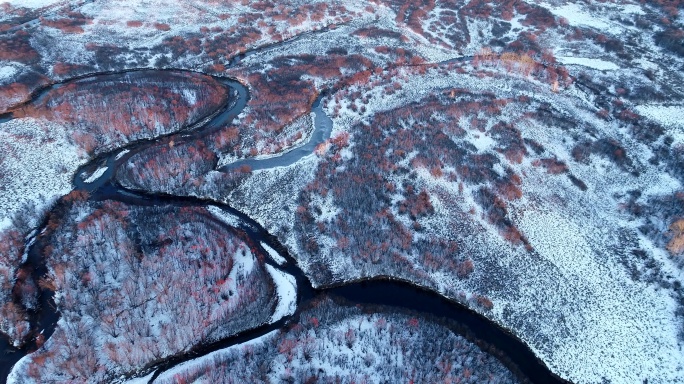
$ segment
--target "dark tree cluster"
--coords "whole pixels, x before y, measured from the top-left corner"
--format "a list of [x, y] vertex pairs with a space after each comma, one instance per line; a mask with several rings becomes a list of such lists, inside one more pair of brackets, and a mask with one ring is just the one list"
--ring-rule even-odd
[[47, 27], [58, 29], [66, 33], [83, 33], [84, 31], [82, 27], [87, 24], [92, 23], [92, 19], [89, 19], [79, 12], [66, 12], [63, 14], [54, 15], [51, 17], [41, 17], [40, 20], [41, 24]]

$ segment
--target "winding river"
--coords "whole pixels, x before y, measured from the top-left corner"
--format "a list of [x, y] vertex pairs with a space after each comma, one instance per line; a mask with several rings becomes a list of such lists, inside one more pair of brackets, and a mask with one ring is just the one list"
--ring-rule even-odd
[[[148, 205], [174, 204], [179, 206], [196, 205], [202, 206], [215, 205], [239, 220], [241, 229], [245, 231], [254, 244], [265, 243], [279, 252], [288, 261], [280, 267], [273, 259], [269, 264], [295, 277], [297, 288], [297, 311], [292, 315], [275, 322], [208, 344], [196, 346], [186, 353], [170, 357], [161, 363], [146, 369], [145, 374], [154, 373], [150, 383], [162, 372], [182, 362], [234, 345], [245, 342], [285, 326], [298, 318], [300, 311], [321, 295], [328, 295], [367, 307], [386, 306], [446, 319], [455, 324], [453, 331], [490, 350], [522, 378], [537, 383], [565, 383], [546, 367], [522, 341], [489, 319], [459, 303], [408, 282], [385, 277], [349, 282], [342, 285], [315, 289], [298, 266], [296, 261], [277, 240], [255, 221], [234, 207], [192, 197], [178, 197], [129, 191], [115, 182], [115, 171], [132, 156], [160, 143], [164, 138], [135, 142], [94, 159], [77, 171], [74, 180], [74, 189], [88, 191], [91, 199], [99, 200], [106, 199], [118, 200], [129, 204]], [[244, 159], [220, 168], [225, 172], [247, 164], [254, 170], [291, 165], [312, 153], [315, 147], [329, 139], [332, 129], [332, 121], [323, 111], [321, 102], [325, 94], [321, 94], [311, 107], [314, 114], [314, 127], [309, 137], [297, 147], [277, 156], [264, 159]], [[250, 97], [247, 87], [232, 79], [216, 78], [234, 91], [228, 103], [201, 123], [171, 135], [176, 143], [192, 140], [228, 125], [244, 108]], [[52, 334], [58, 318], [51, 293], [46, 291], [40, 294], [40, 310], [33, 314], [32, 326], [47, 338]], [[0, 341], [0, 381], [4, 382], [13, 364], [33, 349], [32, 344], [18, 350]], [[30, 248], [28, 262], [36, 279], [47, 272], [41, 253], [44, 246], [39, 237]]]

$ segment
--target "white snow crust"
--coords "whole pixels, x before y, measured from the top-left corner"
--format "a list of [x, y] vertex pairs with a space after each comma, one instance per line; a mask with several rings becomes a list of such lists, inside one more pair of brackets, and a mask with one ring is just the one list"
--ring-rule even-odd
[[277, 251], [264, 242], [260, 242], [260, 244], [268, 254], [271, 259], [279, 265], [283, 265], [287, 262], [285, 258], [280, 255]]
[[599, 59], [591, 58], [573, 57], [563, 56], [559, 56], [555, 58], [562, 63], [568, 65], [579, 65], [595, 69], [602, 70], [616, 70], [620, 68], [618, 65], [612, 62]]
[[293, 276], [281, 271], [266, 263], [265, 267], [276, 286], [276, 290], [278, 298], [278, 303], [274, 312], [269, 321], [270, 323], [277, 321], [286, 316], [293, 314], [296, 309], [297, 296], [296, 287], [296, 282]]

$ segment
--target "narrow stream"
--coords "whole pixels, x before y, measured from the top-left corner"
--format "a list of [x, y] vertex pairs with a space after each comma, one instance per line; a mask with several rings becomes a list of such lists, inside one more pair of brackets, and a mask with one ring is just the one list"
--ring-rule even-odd
[[[186, 353], [170, 357], [160, 364], [146, 369], [146, 373], [155, 372], [151, 382], [162, 372], [180, 363], [220, 349], [245, 342], [282, 327], [297, 319], [302, 308], [321, 295], [330, 295], [355, 303], [371, 306], [388, 306], [451, 320], [459, 325], [455, 331], [482, 345], [491, 346], [498, 351], [497, 355], [509, 368], [536, 383], [562, 383], [566, 382], [552, 373], [521, 340], [489, 319], [457, 302], [449, 300], [435, 292], [417, 286], [413, 283], [382, 277], [361, 281], [350, 282], [337, 286], [315, 289], [286, 249], [258, 223], [233, 207], [193, 197], [179, 197], [133, 192], [125, 189], [115, 182], [116, 169], [127, 161], [130, 157], [159, 143], [162, 138], [135, 142], [93, 160], [78, 170], [74, 179], [74, 189], [88, 191], [92, 200], [110, 199], [138, 205], [159, 205], [163, 204], [208, 206], [213, 205], [238, 218], [241, 223], [240, 228], [246, 232], [254, 244], [266, 243], [285, 257], [288, 262], [279, 267], [276, 262], [269, 262], [272, 266], [294, 276], [297, 283], [297, 311], [291, 316], [210, 344], [196, 346]], [[320, 95], [311, 107], [315, 115], [313, 131], [307, 141], [296, 148], [278, 156], [265, 159], [243, 159], [222, 168], [224, 172], [247, 164], [254, 170], [291, 165], [303, 157], [311, 154], [316, 146], [328, 139], [332, 130], [332, 120], [323, 112], [321, 104], [324, 95]], [[237, 100], [231, 100], [220, 110], [202, 124], [171, 135], [177, 143], [193, 140], [217, 129], [227, 126], [244, 108], [249, 98], [249, 93], [245, 86], [234, 80], [217, 78], [236, 92]], [[36, 329], [45, 329], [45, 336], [51, 335], [58, 318], [51, 296], [42, 293], [41, 303], [46, 300], [36, 317]], [[0, 344], [4, 351], [0, 357], [0, 381], [5, 381], [12, 364], [28, 353], [30, 348], [8, 350]], [[39, 277], [47, 271], [40, 254], [44, 245], [38, 240], [30, 250], [35, 275]]]
[[333, 121], [325, 113], [321, 104], [322, 99], [327, 95], [324, 91], [316, 99], [312, 106], [312, 111], [314, 114], [314, 124], [313, 131], [303, 144], [287, 151], [271, 157], [259, 159], [253, 158], [242, 159], [219, 168], [220, 172], [229, 172], [237, 169], [245, 165], [249, 167], [252, 171], [272, 168], [289, 166], [299, 161], [304, 157], [312, 154], [318, 145], [323, 143], [330, 138], [333, 126]]

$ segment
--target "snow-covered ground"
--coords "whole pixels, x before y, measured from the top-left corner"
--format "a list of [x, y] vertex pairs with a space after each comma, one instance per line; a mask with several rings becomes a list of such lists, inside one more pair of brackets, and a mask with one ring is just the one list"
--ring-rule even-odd
[[279, 265], [283, 266], [286, 262], [286, 259], [280, 255], [280, 254], [267, 244], [263, 242], [260, 242], [260, 244], [268, 254], [271, 259]]
[[[578, 383], [600, 382], [604, 377], [616, 382], [648, 381], [661, 383], [678, 382], [683, 373], [678, 307], [674, 293], [648, 281], [636, 281], [625, 271], [625, 264], [640, 263], [629, 249], [651, 249], [642, 244], [637, 226], [619, 210], [613, 196], [634, 189], [642, 190], [646, 197], [672, 193], [682, 187], [679, 181], [655, 168], [648, 167], [639, 155], [650, 150], [622, 132], [618, 123], [606, 123], [589, 112], [584, 101], [574, 99], [574, 89], [556, 93], [529, 83], [528, 79], [493, 78], [484, 83], [474, 76], [434, 70], [420, 76], [406, 76], [401, 90], [392, 95], [383, 94], [382, 87], [370, 88], [361, 95], [370, 98], [365, 113], [351, 111], [345, 99], [327, 105], [335, 125], [334, 132], [348, 131], [355, 142], [357, 120], [373, 125], [372, 117], [380, 112], [401, 107], [405, 103], [453, 86], [510, 99], [522, 94], [558, 109], [557, 116], [572, 116], [596, 127], [602, 135], [618, 138], [640, 168], [641, 176], [631, 176], [608, 160], [594, 155], [589, 164], [577, 163], [558, 128], [548, 124], [520, 121], [518, 116], [525, 108], [513, 104], [496, 117], [515, 122], [523, 137], [545, 146], [544, 156], [552, 156], [568, 164], [572, 172], [589, 186], [587, 191], [580, 190], [565, 177], [551, 176], [527, 159], [520, 164], [510, 163], [501, 155], [496, 167], [500, 176], [512, 168], [522, 175], [522, 199], [509, 202], [510, 217], [535, 250], [530, 253], [519, 247], [513, 247], [498, 234], [498, 230], [485, 220], [476, 220], [469, 231], [444, 228], [445, 223], [466, 227], [471, 225], [455, 214], [477, 207], [477, 185], [459, 190], [458, 183], [435, 178], [426, 170], [416, 172], [421, 184], [428, 188], [438, 217], [420, 222], [432, 237], [464, 235], [460, 252], [470, 255], [475, 261], [475, 272], [466, 282], [455, 278], [454, 271], [443, 270], [430, 274], [429, 284], [448, 296], [481, 292], [483, 286], [490, 285], [494, 275], [499, 287], [488, 292], [495, 305], [490, 316], [515, 332], [558, 374]], [[275, 221], [270, 212], [282, 212], [281, 205], [296, 207], [296, 194], [289, 191], [290, 186], [297, 188], [302, 178], [290, 176], [299, 173], [300, 166], [288, 170], [262, 170], [242, 184], [240, 191], [269, 191], [263, 180], [280, 180], [281, 192], [270, 208], [257, 199], [251, 207], [251, 193], [238, 193], [235, 202], [246, 208], [246, 212], [276, 233], [284, 221]], [[355, 256], [341, 251], [327, 235], [319, 236], [320, 253], [334, 255], [324, 260], [336, 282], [368, 276], [351, 262]], [[469, 134], [452, 138], [457, 143], [462, 140], [472, 143], [480, 154], [493, 153], [503, 143], [488, 132], [466, 129]], [[320, 259], [311, 260], [296, 242], [298, 234], [290, 230], [283, 240], [305, 271], [312, 273], [321, 268]], [[312, 202], [321, 212], [319, 222], [334, 222], [344, 206], [336, 207], [330, 195]], [[650, 257], [677, 280], [682, 278], [680, 270], [659, 252], [653, 252]], [[474, 218], [485, 212], [476, 208]]]
[[67, 2], [67, 0], [3, 0], [3, 3], [7, 3], [15, 7], [20, 8], [31, 8], [33, 9], [46, 7], [57, 4], [62, 4]]
[[64, 127], [43, 120], [24, 118], [0, 123], [0, 149], [3, 155], [0, 161], [0, 181], [4, 187], [0, 189], [0, 229], [4, 229], [10, 224], [9, 220], [23, 208], [29, 206], [36, 206], [32, 220], [40, 220], [41, 214], [56, 198], [66, 194], [72, 189], [72, 180], [75, 170], [88, 159], [87, 155], [72, 142]]
[[600, 70], [616, 70], [620, 68], [618, 65], [612, 62], [598, 59], [575, 57], [559, 56], [555, 58], [560, 62], [567, 65], [579, 65]]
[[638, 113], [667, 127], [676, 128], [675, 132], [679, 132], [679, 134], [684, 134], [684, 106], [680, 106], [674, 105], [670, 106], [666, 105], [637, 105], [636, 109]]
[[296, 282], [293, 276], [281, 271], [266, 263], [265, 267], [276, 286], [276, 290], [278, 298], [278, 303], [270, 320], [270, 322], [275, 322], [286, 316], [293, 314], [296, 309], [297, 299]]

